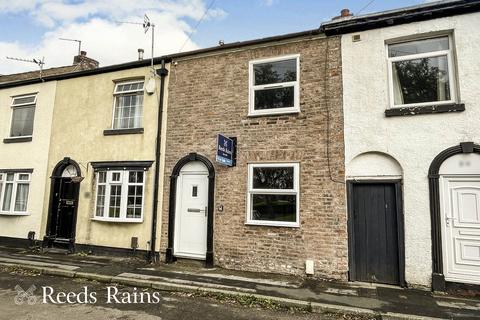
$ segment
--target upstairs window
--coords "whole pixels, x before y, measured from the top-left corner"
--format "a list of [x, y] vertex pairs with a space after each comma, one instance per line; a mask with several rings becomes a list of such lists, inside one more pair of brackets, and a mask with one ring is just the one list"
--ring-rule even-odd
[[392, 107], [421, 106], [454, 103], [455, 101], [454, 79], [452, 57], [452, 45], [450, 36], [438, 37], [393, 44], [388, 45], [388, 55], [390, 79], [390, 97]]
[[262, 115], [299, 112], [299, 55], [290, 55], [281, 57], [251, 61], [249, 65], [249, 76], [250, 80], [249, 91], [249, 115]]
[[250, 164], [248, 168], [248, 187], [247, 210], [247, 224], [251, 224], [277, 226], [282, 226], [299, 227], [299, 167], [298, 163], [293, 163], [289, 164], [283, 163], [269, 163], [267, 164]]
[[36, 95], [35, 94], [31, 95], [28, 95], [13, 97], [11, 106], [12, 108], [12, 116], [10, 132], [10, 137], [14, 138], [21, 137], [31, 137], [33, 133], [34, 116], [35, 112], [36, 100]]
[[31, 173], [26, 173], [0, 172], [0, 212], [6, 214], [26, 214], [29, 194], [30, 179]]
[[114, 97], [114, 111], [112, 129], [125, 129], [140, 128], [142, 127], [143, 111], [143, 102], [144, 80], [136, 81], [122, 82], [115, 84]]
[[96, 195], [95, 218], [101, 220], [132, 222], [141, 222], [142, 218], [144, 198], [144, 171], [98, 171], [96, 174], [97, 184]]

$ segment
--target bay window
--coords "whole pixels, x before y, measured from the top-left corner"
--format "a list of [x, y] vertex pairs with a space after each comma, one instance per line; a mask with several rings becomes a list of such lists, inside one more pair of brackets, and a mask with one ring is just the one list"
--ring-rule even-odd
[[0, 172], [0, 213], [5, 214], [26, 214], [27, 212], [29, 191], [31, 175], [30, 173], [14, 172]]
[[292, 55], [280, 57], [251, 61], [249, 64], [249, 76], [250, 80], [249, 89], [249, 115], [262, 115], [299, 112], [299, 55]]
[[96, 171], [96, 192], [95, 219], [111, 221], [141, 222], [143, 218], [144, 188], [144, 181], [145, 171], [130, 170], [108, 171]]
[[248, 185], [247, 208], [247, 224], [252, 224], [276, 226], [282, 226], [299, 227], [299, 167], [298, 163], [292, 163], [286, 164], [284, 163], [249, 164], [248, 169]]
[[391, 107], [426, 106], [453, 103], [455, 102], [455, 97], [454, 72], [452, 54], [452, 42], [450, 36], [446, 35], [438, 37], [391, 44], [388, 45], [388, 56], [390, 84], [390, 101]]

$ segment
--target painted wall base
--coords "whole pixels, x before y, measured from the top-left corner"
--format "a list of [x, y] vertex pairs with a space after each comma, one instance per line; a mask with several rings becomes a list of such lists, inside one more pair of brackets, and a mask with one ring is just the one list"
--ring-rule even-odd
[[37, 244], [41, 245], [42, 241], [38, 240], [30, 240], [26, 238], [20, 238], [8, 237], [0, 236], [0, 245], [11, 247], [24, 248], [28, 247], [26, 248], [32, 247], [36, 244]]

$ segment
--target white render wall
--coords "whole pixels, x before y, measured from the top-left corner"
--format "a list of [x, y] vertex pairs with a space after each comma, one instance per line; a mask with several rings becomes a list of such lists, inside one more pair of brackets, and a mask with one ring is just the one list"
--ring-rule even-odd
[[[480, 144], [480, 13], [475, 13], [372, 30], [344, 35], [342, 39], [343, 82], [345, 131], [345, 156], [347, 176], [351, 172], [358, 173], [358, 167], [350, 168], [351, 161], [358, 155], [367, 152], [381, 152], [389, 155], [398, 161], [403, 171], [405, 228], [406, 280], [408, 284], [430, 286], [432, 260], [431, 255], [430, 213], [429, 208], [428, 169], [433, 159], [442, 151], [461, 142], [470, 141]], [[389, 92], [385, 41], [401, 37], [408, 37], [437, 31], [452, 31], [454, 36], [454, 51], [456, 58], [459, 102], [465, 103], [466, 111], [462, 112], [385, 118], [384, 112], [389, 106]], [[361, 34], [361, 42], [352, 42], [352, 34]], [[365, 171], [369, 169], [366, 164]]]
[[[0, 237], [10, 237], [26, 239], [29, 231], [35, 231], [37, 240], [42, 237], [45, 230], [40, 230], [42, 221], [45, 186], [49, 182], [47, 168], [53, 110], [55, 98], [56, 81], [48, 82], [10, 88], [0, 90], [0, 169], [33, 169], [30, 185], [27, 208], [28, 215], [17, 216], [8, 214], [0, 214]], [[35, 111], [32, 141], [20, 143], [3, 144], [3, 139], [9, 137], [12, 110], [11, 108], [12, 96], [34, 93], [38, 91]]]

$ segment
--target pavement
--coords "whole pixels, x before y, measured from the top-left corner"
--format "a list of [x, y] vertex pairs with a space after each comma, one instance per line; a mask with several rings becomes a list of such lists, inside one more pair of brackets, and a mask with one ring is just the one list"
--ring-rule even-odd
[[[249, 305], [242, 305], [233, 301], [219, 301], [213, 298], [196, 296], [189, 293], [177, 292], [158, 292], [160, 297], [157, 303], [132, 303], [126, 304], [108, 303], [107, 291], [110, 284], [77, 278], [72, 279], [63, 277], [42, 275], [36, 272], [0, 266], [0, 320], [41, 320], [64, 319], [87, 320], [99, 319], [118, 320], [196, 320], [200, 319], [219, 320], [313, 320], [317, 319], [328, 320], [338, 319], [338, 314], [323, 315], [297, 310], [266, 308], [261, 308]], [[80, 303], [66, 304], [43, 303], [40, 293], [42, 286], [49, 286], [54, 288], [56, 292], [81, 292], [81, 288], [87, 287], [90, 293], [96, 292], [97, 302], [87, 304]], [[14, 288], [18, 285], [24, 289], [30, 288], [33, 284], [37, 288], [33, 293], [36, 297], [35, 304], [27, 300], [22, 303], [17, 300], [18, 294]], [[115, 285], [116, 289], [123, 294], [127, 292], [133, 295], [135, 288], [127, 286]], [[154, 293], [155, 289], [142, 289], [141, 293]], [[341, 317], [345, 320], [359, 320], [357, 316], [347, 317]]]
[[54, 250], [44, 253], [36, 251], [0, 246], [0, 265], [11, 267], [18, 267], [39, 272], [43, 275], [58, 276], [69, 278], [94, 280], [103, 283], [111, 283], [170, 292], [199, 293], [223, 296], [248, 297], [272, 302], [276, 304], [308, 310], [313, 313], [342, 313], [355, 314], [360, 317], [388, 319], [480, 319], [480, 297], [465, 297], [443, 294], [435, 294], [426, 290], [400, 288], [392, 286], [358, 283], [327, 281], [281, 275], [235, 271], [218, 268], [208, 269], [203, 268], [202, 264], [190, 261], [180, 261], [174, 264], [147, 264], [144, 260], [133, 257], [116, 257], [79, 254], [66, 254], [62, 251]]

